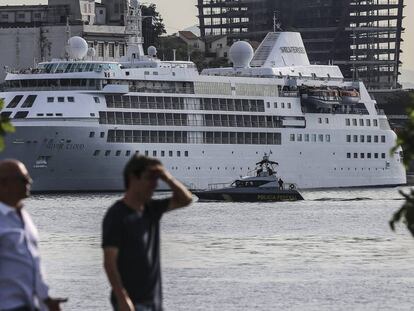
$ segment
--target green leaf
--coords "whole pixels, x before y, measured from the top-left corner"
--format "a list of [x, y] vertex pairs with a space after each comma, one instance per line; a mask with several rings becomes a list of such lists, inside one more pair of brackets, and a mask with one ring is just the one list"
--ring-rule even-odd
[[0, 152], [4, 150], [5, 146], [4, 138], [0, 136]]
[[1, 124], [2, 129], [7, 133], [14, 133], [15, 131], [15, 127], [9, 122], [5, 122]]

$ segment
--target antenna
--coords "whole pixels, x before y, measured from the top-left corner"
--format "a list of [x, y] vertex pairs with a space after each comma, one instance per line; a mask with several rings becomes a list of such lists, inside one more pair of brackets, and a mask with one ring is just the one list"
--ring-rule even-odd
[[278, 11], [274, 11], [273, 18], [273, 32], [280, 31], [282, 31], [281, 24], [278, 17], [279, 13]]

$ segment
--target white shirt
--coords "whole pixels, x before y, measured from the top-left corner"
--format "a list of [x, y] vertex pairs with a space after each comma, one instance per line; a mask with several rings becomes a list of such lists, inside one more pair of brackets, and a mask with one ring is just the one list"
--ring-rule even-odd
[[40, 258], [38, 248], [38, 232], [29, 215], [24, 209], [21, 209], [21, 219], [19, 216], [16, 209], [0, 202], [0, 310], [9, 309], [25, 306], [29, 307], [33, 309], [36, 307], [42, 310], [46, 310], [42, 301], [48, 297], [48, 287], [43, 280], [40, 265]]

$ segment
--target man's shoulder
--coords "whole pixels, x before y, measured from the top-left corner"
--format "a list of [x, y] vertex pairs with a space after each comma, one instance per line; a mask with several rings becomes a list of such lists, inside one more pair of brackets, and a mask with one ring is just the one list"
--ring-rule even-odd
[[121, 216], [127, 214], [128, 214], [128, 208], [122, 200], [118, 200], [112, 205], [108, 208], [106, 212], [106, 216]]

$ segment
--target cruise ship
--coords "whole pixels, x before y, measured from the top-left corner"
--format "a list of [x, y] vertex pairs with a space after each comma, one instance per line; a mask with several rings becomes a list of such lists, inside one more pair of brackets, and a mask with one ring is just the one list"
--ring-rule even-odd
[[97, 61], [92, 50], [82, 38], [74, 37], [69, 40], [69, 58], [40, 63], [36, 68], [8, 72], [1, 97], [6, 103], [0, 115], [11, 119], [17, 131], [6, 137], [6, 150], [0, 154], [0, 158], [17, 158], [26, 164], [34, 180], [33, 191], [117, 191], [123, 189], [122, 170], [129, 158], [136, 153], [159, 158], [173, 175], [192, 189], [207, 189], [209, 184], [229, 182], [253, 169], [251, 165], [266, 154], [279, 163], [278, 174], [303, 189], [317, 188], [401, 185], [407, 183], [401, 149], [391, 152], [397, 140], [383, 111], [379, 110], [362, 82], [345, 80], [338, 66], [310, 65], [300, 34], [289, 32], [270, 32], [255, 52], [247, 42], [236, 42], [229, 51], [233, 67], [204, 69], [200, 74], [193, 62], [187, 61], [159, 61], [154, 46], [144, 55], [137, 22], [140, 18], [140, 10], [136, 7], [130, 10], [126, 28], [132, 34], [128, 47], [128, 54], [118, 62]]

